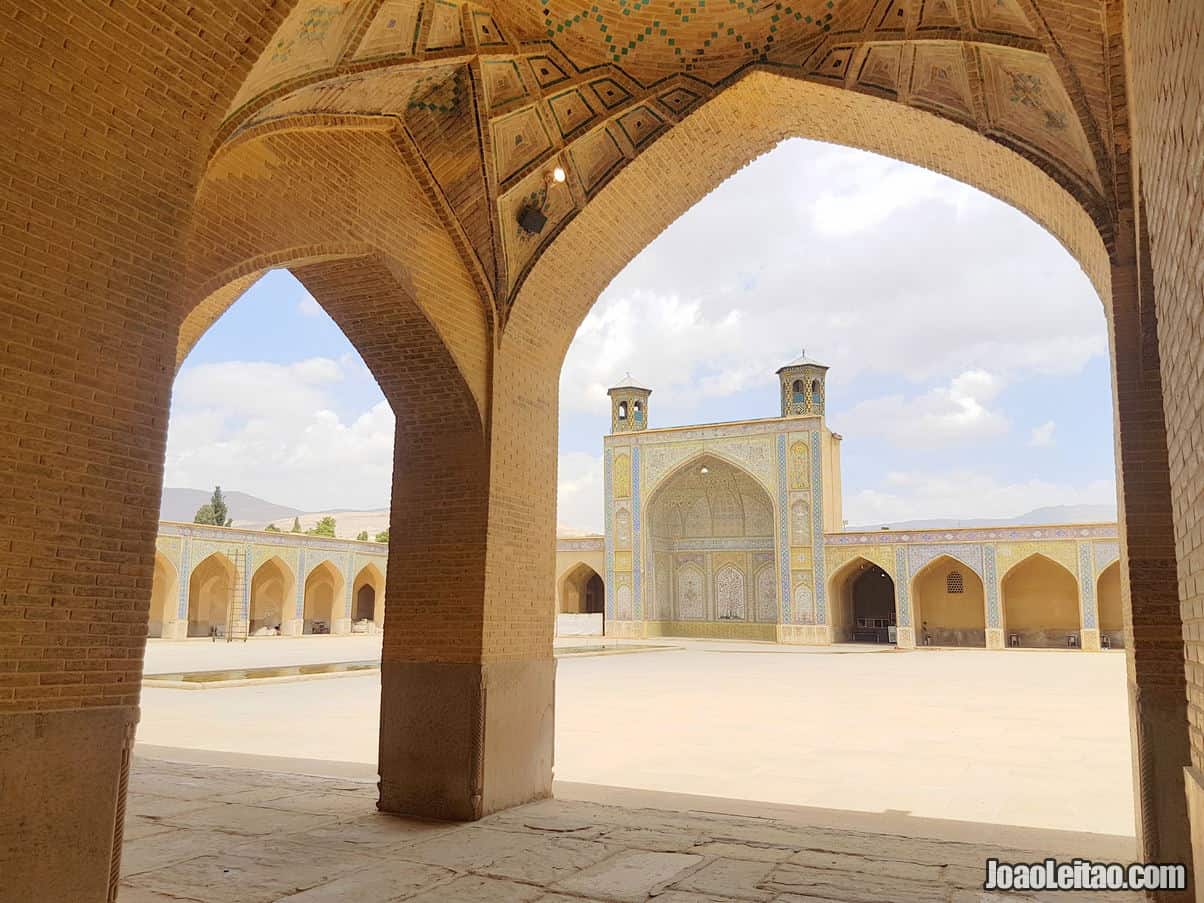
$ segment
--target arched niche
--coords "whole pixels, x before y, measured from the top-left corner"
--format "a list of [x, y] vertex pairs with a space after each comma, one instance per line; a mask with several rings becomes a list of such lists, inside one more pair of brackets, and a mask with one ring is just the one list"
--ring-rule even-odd
[[292, 568], [278, 556], [273, 556], [258, 566], [251, 581], [248, 633], [252, 636], [276, 635], [282, 632], [284, 623], [295, 617], [295, 578]]
[[777, 622], [777, 583], [764, 578], [764, 556], [774, 550], [775, 508], [772, 499], [759, 480], [742, 467], [716, 454], [703, 452], [683, 462], [661, 480], [653, 492], [646, 507], [644, 535], [656, 560], [656, 616], [672, 623], [698, 620], [728, 624]]
[[1120, 560], [1116, 559], [1101, 571], [1097, 578], [1096, 598], [1099, 628], [1101, 636], [1101, 644], [1106, 639], [1108, 648], [1124, 649], [1125, 643], [1120, 565]]
[[585, 562], [579, 562], [567, 569], [558, 582], [559, 613], [569, 614], [600, 613], [604, 611], [605, 595], [605, 587], [603, 578], [595, 569]]
[[171, 561], [160, 552], [156, 551], [147, 636], [151, 638], [159, 638], [165, 636], [166, 625], [177, 621], [179, 587], [178, 582], [178, 571]]
[[912, 577], [910, 594], [917, 645], [986, 647], [985, 587], [974, 569], [950, 555], [941, 555], [926, 564]]
[[231, 559], [221, 552], [214, 552], [193, 568], [189, 580], [187, 637], [201, 637], [225, 634], [228, 629], [234, 603], [233, 594], [236, 583], [236, 568]]
[[1052, 648], [1079, 647], [1081, 622], [1077, 578], [1065, 566], [1040, 553], [1033, 553], [1012, 565], [1004, 574], [1001, 581], [1001, 605], [1005, 643], [1008, 647]]
[[362, 567], [353, 579], [351, 610], [350, 618], [353, 632], [374, 632], [380, 628], [383, 623], [384, 611], [384, 595], [385, 579], [379, 568], [372, 562]]
[[894, 580], [882, 567], [859, 555], [843, 565], [829, 578], [829, 616], [833, 631], [833, 642], [866, 642], [881, 643], [894, 642], [897, 623], [897, 612]]
[[343, 618], [343, 577], [337, 568], [329, 561], [323, 561], [310, 571], [305, 581], [302, 630], [303, 634], [324, 634], [334, 632], [337, 620]]

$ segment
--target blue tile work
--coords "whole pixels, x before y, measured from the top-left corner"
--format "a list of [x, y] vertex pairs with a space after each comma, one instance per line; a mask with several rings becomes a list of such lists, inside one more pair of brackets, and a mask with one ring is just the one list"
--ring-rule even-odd
[[1119, 558], [1119, 543], [1115, 542], [1098, 542], [1093, 544], [1094, 564], [1094, 568], [1096, 576], [1114, 561]]
[[654, 547], [659, 551], [696, 551], [721, 550], [772, 551], [774, 547], [772, 537], [748, 537], [735, 539], [721, 538], [717, 539], [701, 538], [689, 538], [680, 540], [658, 541]]
[[632, 561], [633, 583], [633, 619], [640, 620], [643, 616], [642, 576], [641, 555], [642, 550], [641, 533], [640, 466], [640, 447], [634, 446], [631, 451], [630, 459], [631, 463], [632, 511]]
[[781, 434], [777, 436], [779, 536], [781, 623], [791, 623], [791, 606], [792, 600], [790, 570], [790, 550], [788, 536], [787, 490], [787, 463], [786, 436]]
[[983, 578], [985, 590], [987, 607], [987, 628], [998, 628], [1002, 627], [999, 608], [996, 551], [995, 544], [984, 545], [983, 564]]
[[906, 549], [902, 546], [897, 546], [895, 550], [895, 582], [897, 615], [899, 627], [909, 627], [911, 623], [911, 613], [909, 597], [909, 574], [907, 568]]
[[979, 577], [983, 578], [983, 566], [982, 547], [974, 544], [966, 543], [945, 543], [910, 547], [908, 560], [911, 574], [916, 574], [928, 563], [941, 556], [948, 556], [958, 561], [975, 572]]
[[1082, 625], [1083, 629], [1095, 629], [1097, 625], [1097, 618], [1095, 594], [1095, 584], [1091, 546], [1087, 543], [1078, 543], [1078, 577], [1081, 605], [1081, 613]]
[[816, 624], [826, 624], [826, 586], [824, 544], [823, 503], [822, 452], [819, 432], [814, 430], [811, 434], [811, 476], [813, 527], [813, 571], [815, 583], [816, 615]]
[[612, 486], [613, 450], [606, 447], [604, 455], [605, 541], [605, 562], [606, 576], [604, 589], [605, 605], [605, 615], [608, 620], [614, 620], [615, 614], [614, 583], [615, 579], [614, 566], [614, 527], [612, 517], [613, 503]]
[[304, 589], [306, 569], [306, 558], [304, 546], [299, 551], [298, 573], [300, 576], [295, 580], [296, 588], [295, 613], [294, 617], [297, 619], [304, 619]]
[[179, 594], [177, 616], [179, 620], [186, 621], [188, 617], [188, 600], [191, 565], [191, 538], [186, 536], [182, 539], [181, 564], [179, 572]]

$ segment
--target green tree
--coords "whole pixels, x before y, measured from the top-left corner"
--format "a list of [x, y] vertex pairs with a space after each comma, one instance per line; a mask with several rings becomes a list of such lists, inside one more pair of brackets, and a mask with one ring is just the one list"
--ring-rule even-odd
[[369, 537], [368, 531], [364, 530], [358, 533], [356, 537], [357, 541], [368, 541]]
[[334, 538], [336, 535], [335, 529], [336, 525], [335, 518], [329, 515], [321, 518], [315, 526], [305, 532], [309, 535], [321, 536]]
[[269, 524], [264, 528], [266, 532], [274, 532], [278, 533], [283, 532], [274, 524]]
[[220, 486], [216, 486], [210, 501], [199, 508], [194, 517], [194, 523], [200, 524], [222, 526], [230, 526], [232, 521], [223, 495]]
[[389, 539], [389, 530], [386, 528], [385, 530], [377, 533], [375, 539], [376, 543], [388, 543]]
[[295, 533], [302, 533], [302, 528], [299, 519], [299, 517], [295, 517], [293, 525], [290, 532]]

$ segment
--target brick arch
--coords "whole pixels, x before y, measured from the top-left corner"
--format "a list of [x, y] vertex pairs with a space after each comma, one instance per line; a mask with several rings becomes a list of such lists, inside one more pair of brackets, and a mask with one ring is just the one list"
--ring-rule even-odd
[[[517, 290], [501, 346], [540, 328], [564, 355], [578, 326], [600, 293], [625, 265], [669, 225], [729, 176], [788, 137], [804, 137], [863, 149], [928, 168], [975, 187], [1019, 209], [1055, 236], [1083, 268], [1109, 311], [1111, 292], [1109, 251], [1097, 220], [1068, 190], [1023, 156], [965, 127], [935, 115], [880, 98], [756, 70], [737, 80], [654, 141], [607, 183], [546, 247]], [[566, 296], [564, 285], [573, 284], [577, 291]]]
[[[389, 118], [359, 119], [349, 121], [313, 123], [313, 127], [261, 128], [219, 149], [210, 160], [195, 197], [186, 242], [186, 271], [177, 312], [181, 326], [177, 357], [254, 281], [255, 275], [273, 267], [310, 267], [340, 259], [374, 256], [393, 273], [396, 293], [406, 294], [411, 306], [422, 312], [456, 364], [482, 412], [486, 408], [493, 333], [491, 307], [481, 285], [465, 265], [458, 246], [422, 182], [406, 162]], [[380, 327], [387, 327], [387, 311], [374, 307], [370, 312]], [[318, 298], [357, 346], [347, 323]]]

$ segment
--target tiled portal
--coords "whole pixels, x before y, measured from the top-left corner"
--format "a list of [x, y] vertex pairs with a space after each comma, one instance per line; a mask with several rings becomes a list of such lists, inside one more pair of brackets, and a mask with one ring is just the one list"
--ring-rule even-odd
[[[1045, 854], [982, 845], [794, 825], [777, 819], [631, 808], [558, 800], [533, 803], [469, 824], [436, 823], [375, 814], [373, 784], [139, 759], [131, 777], [119, 903], [339, 903], [388, 903], [403, 900], [419, 903], [570, 903], [574, 901], [656, 901], [660, 903], [704, 903], [729, 900], [804, 903], [823, 901], [916, 901], [1041, 900], [1054, 895], [995, 895], [982, 892], [983, 860], [992, 855], [1003, 861], [1036, 861]], [[1136, 895], [1109, 894], [1110, 901], [1138, 900]]]

